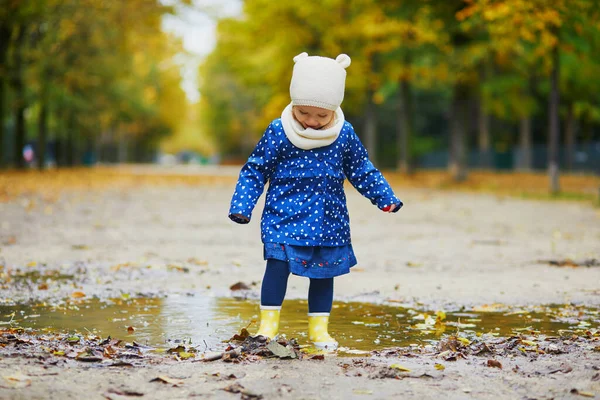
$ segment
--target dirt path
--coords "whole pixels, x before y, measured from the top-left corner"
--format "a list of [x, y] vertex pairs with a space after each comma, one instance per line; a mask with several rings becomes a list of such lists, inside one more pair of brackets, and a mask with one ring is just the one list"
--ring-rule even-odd
[[[349, 187], [348, 196], [355, 250], [360, 264], [350, 274], [336, 280], [336, 300], [419, 304], [430, 309], [456, 309], [495, 303], [518, 305], [571, 303], [598, 306], [600, 302], [600, 267], [556, 267], [538, 261], [571, 259], [575, 261], [600, 259], [600, 211], [578, 203], [539, 202], [462, 193], [396, 189], [406, 205], [397, 215], [383, 214]], [[64, 195], [58, 203], [49, 205], [24, 198], [0, 205], [0, 257], [6, 269], [45, 264], [45, 268], [72, 268], [79, 261], [85, 263], [84, 278], [76, 288], [89, 296], [109, 297], [123, 293], [193, 293], [198, 296], [232, 296], [229, 286], [240, 281], [250, 284], [261, 280], [264, 264], [259, 234], [260, 204], [250, 225], [238, 226], [226, 219], [232, 188], [231, 184], [206, 187], [160, 187]], [[320, 361], [265, 360], [251, 364], [203, 363], [165, 363], [130, 369], [99, 368], [73, 361], [50, 364], [39, 360], [19, 357], [0, 359], [0, 376], [11, 376], [19, 372], [29, 376], [32, 384], [20, 389], [0, 388], [0, 398], [128, 398], [127, 390], [144, 394], [142, 398], [252, 398], [259, 394], [267, 398], [391, 398], [406, 394], [415, 398], [575, 398], [571, 389], [600, 397], [600, 353], [584, 349], [570, 354], [540, 356], [534, 364], [527, 357], [502, 359], [503, 369], [485, 367], [486, 358], [474, 357], [446, 364], [443, 372], [433, 367], [440, 361], [430, 356], [408, 357], [400, 355], [351, 360], [332, 356]], [[64, 285], [47, 290], [15, 291], [7, 284], [0, 292], [3, 301], [24, 302], [32, 298], [69, 296], [75, 288]], [[382, 369], [398, 362], [412, 370], [400, 379], [379, 379]], [[287, 298], [305, 298], [307, 289], [307, 280], [292, 277]], [[149, 381], [161, 374], [183, 380], [179, 387]], [[232, 393], [220, 390], [238, 382], [248, 393]], [[259, 285], [253, 285], [249, 295], [257, 297]], [[232, 169], [219, 170], [220, 175], [236, 174]]]

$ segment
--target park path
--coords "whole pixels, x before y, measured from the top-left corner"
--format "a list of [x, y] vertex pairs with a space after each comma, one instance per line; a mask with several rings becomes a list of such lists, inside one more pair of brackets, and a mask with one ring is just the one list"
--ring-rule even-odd
[[[434, 306], [467, 306], [497, 303], [516, 305], [563, 303], [600, 304], [600, 267], [556, 267], [540, 261], [570, 259], [576, 261], [600, 259], [600, 211], [587, 204], [525, 200], [474, 193], [394, 188], [406, 206], [397, 214], [382, 213], [349, 186], [347, 190], [354, 246], [359, 263], [350, 274], [336, 279], [336, 298], [342, 300], [419, 302]], [[0, 205], [0, 243], [4, 241], [0, 255], [8, 266], [23, 266], [33, 262], [60, 265], [84, 261], [97, 268], [98, 279], [85, 282], [90, 293], [101, 292], [107, 287], [101, 283], [110, 280], [110, 289], [126, 292], [156, 290], [230, 296], [229, 286], [240, 281], [252, 286], [251, 295], [258, 295], [264, 266], [259, 231], [262, 197], [249, 225], [237, 225], [227, 219], [227, 212], [238, 167], [167, 168], [131, 167], [128, 172], [139, 174], [201, 174], [227, 178], [205, 186], [155, 186], [66, 194], [55, 204], [33, 206], [25, 199]], [[292, 277], [287, 298], [306, 297], [307, 283], [304, 278]], [[130, 279], [109, 279], [117, 264], [131, 269]], [[169, 273], [166, 285], [163, 265], [189, 266], [189, 273]], [[158, 267], [145, 269], [141, 265]]]

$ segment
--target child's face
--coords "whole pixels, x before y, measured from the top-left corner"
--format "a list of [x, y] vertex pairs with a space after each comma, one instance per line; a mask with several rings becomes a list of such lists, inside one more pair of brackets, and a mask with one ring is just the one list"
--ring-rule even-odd
[[335, 113], [334, 111], [322, 108], [311, 106], [293, 106], [293, 114], [296, 120], [305, 128], [319, 129], [329, 124], [333, 120]]

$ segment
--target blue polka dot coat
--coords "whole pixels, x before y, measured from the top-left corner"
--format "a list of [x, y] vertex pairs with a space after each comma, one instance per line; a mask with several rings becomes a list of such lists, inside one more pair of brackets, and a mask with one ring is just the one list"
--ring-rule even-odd
[[[337, 139], [329, 146], [308, 150], [303, 150], [293, 145], [286, 136], [280, 118], [270, 124], [241, 171], [230, 206], [229, 216], [234, 222], [247, 223], [251, 218], [252, 212], [268, 181], [269, 182], [261, 224], [262, 243], [274, 243], [301, 246], [343, 246], [351, 243], [349, 217], [343, 185], [346, 178], [364, 196], [380, 209], [395, 204], [403, 205], [381, 173], [369, 160], [367, 152], [350, 123], [346, 121]], [[236, 214], [244, 215], [248, 220], [237, 219]]]

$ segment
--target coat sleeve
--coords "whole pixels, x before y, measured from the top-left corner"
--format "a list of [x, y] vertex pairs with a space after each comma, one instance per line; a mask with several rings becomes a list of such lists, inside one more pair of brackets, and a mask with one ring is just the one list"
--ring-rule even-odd
[[344, 173], [352, 185], [364, 196], [380, 209], [383, 209], [393, 204], [400, 205], [393, 212], [397, 212], [403, 205], [402, 201], [395, 195], [391, 187], [380, 171], [373, 165], [368, 156], [368, 152], [350, 125], [349, 134], [349, 142], [344, 154]]
[[[271, 123], [263, 135], [240, 172], [239, 176], [231, 202], [228, 216], [233, 221], [239, 223], [248, 223], [251, 218], [253, 210], [264, 189], [265, 184], [270, 178], [275, 168], [280, 140], [275, 138], [274, 129]], [[239, 215], [246, 217], [241, 219]]]

